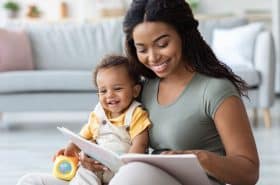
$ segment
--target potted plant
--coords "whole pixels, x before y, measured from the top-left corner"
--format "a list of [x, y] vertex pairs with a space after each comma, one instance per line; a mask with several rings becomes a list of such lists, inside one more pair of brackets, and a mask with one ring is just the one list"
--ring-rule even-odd
[[18, 3], [17, 3], [13, 1], [8, 1], [4, 3], [3, 6], [5, 10], [6, 8], [7, 14], [7, 16], [11, 18], [13, 18], [17, 17], [19, 9], [19, 7]]
[[36, 18], [40, 17], [41, 13], [38, 7], [37, 6], [32, 4], [33, 5], [29, 5], [27, 13], [27, 16], [31, 18]]
[[190, 6], [193, 11], [197, 11], [195, 10], [197, 9], [199, 4], [199, 0], [186, 0], [187, 2]]

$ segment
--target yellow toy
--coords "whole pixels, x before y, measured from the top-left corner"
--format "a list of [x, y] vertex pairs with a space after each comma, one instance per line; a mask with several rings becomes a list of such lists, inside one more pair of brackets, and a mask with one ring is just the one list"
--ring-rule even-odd
[[56, 159], [54, 163], [53, 170], [53, 175], [58, 178], [61, 179], [70, 181], [68, 180], [70, 180], [75, 176], [78, 165], [78, 158], [74, 157], [72, 157], [60, 155], [61, 156], [56, 157]]

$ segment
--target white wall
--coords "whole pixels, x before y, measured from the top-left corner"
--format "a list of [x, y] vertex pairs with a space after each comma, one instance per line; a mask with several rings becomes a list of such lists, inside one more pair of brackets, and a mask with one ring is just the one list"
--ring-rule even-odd
[[[42, 18], [50, 20], [57, 20], [59, 17], [59, 6], [62, 1], [67, 3], [68, 4], [69, 12], [69, 17], [72, 18], [77, 19], [81, 19], [90, 18], [98, 15], [97, 9], [98, 5], [98, 3], [106, 3], [115, 6], [127, 5], [128, 4], [130, 0], [13, 0], [19, 3], [21, 8], [20, 13], [20, 17], [25, 17], [26, 13], [27, 13], [28, 5], [33, 4], [35, 4], [42, 12]], [[5, 13], [3, 7], [3, 3], [7, 1], [8, 0], [0, 0], [0, 16], [4, 16]]]
[[[83, 19], [85, 18], [92, 17], [97, 15], [97, 11], [96, 7], [98, 3], [103, 2], [109, 1], [118, 2], [123, 1], [128, 2], [132, 0], [13, 0], [18, 2], [21, 6], [21, 11], [20, 13], [22, 18], [26, 14], [27, 8], [29, 4], [36, 4], [42, 11], [42, 17], [47, 19], [51, 19], [51, 20], [59, 18], [59, 6], [60, 2], [64, 1], [68, 3], [69, 7], [69, 14], [71, 18]], [[208, 13], [220, 14], [229, 13], [241, 13], [247, 9], [252, 10], [252, 9], [257, 10], [266, 10], [270, 11], [271, 9], [272, 0], [200, 0], [200, 5], [197, 12]], [[8, 0], [0, 0], [1, 7], [0, 10], [0, 17], [3, 12], [2, 3]]]
[[272, 6], [272, 0], [200, 0], [200, 5], [198, 11], [198, 12], [209, 13], [217, 14], [232, 13], [241, 13], [245, 11], [246, 10], [266, 10], [270, 11]]

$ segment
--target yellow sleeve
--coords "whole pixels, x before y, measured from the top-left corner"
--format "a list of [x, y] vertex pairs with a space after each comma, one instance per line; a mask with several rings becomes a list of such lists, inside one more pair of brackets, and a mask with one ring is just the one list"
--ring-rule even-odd
[[147, 128], [150, 127], [151, 123], [150, 118], [149, 120], [148, 113], [141, 107], [137, 107], [134, 112], [132, 117], [132, 121], [130, 125], [129, 133], [131, 138], [131, 140], [135, 138], [134, 137], [138, 135]]
[[84, 125], [80, 131], [80, 136], [85, 137], [83, 138], [90, 140], [88, 139], [92, 139], [96, 138], [97, 134], [98, 134], [98, 130], [99, 126], [97, 118], [94, 112], [91, 112], [88, 119], [88, 123]]

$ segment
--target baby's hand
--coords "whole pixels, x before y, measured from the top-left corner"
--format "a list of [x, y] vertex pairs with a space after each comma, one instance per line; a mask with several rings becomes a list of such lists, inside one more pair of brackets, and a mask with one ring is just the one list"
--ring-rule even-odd
[[76, 157], [78, 160], [79, 156], [79, 152], [80, 152], [79, 148], [74, 145], [75, 144], [70, 143], [68, 146], [57, 151], [55, 155], [54, 155], [52, 159], [54, 162], [56, 158], [61, 155], [72, 157]]
[[73, 157], [79, 158], [79, 152], [80, 152], [78, 148], [72, 145], [67, 146], [64, 150], [64, 151], [63, 155]]
[[63, 149], [58, 150], [52, 158], [53, 163], [59, 155], [64, 155], [65, 151], [65, 148], [61, 148]]
[[80, 158], [79, 159], [82, 166], [87, 169], [94, 172], [101, 171], [108, 171], [109, 169], [97, 161], [89, 157], [85, 154], [83, 153], [85, 152], [81, 152], [80, 154]]

